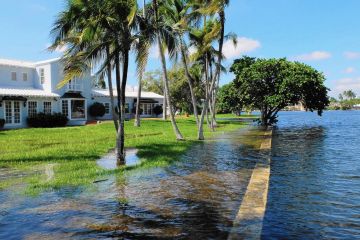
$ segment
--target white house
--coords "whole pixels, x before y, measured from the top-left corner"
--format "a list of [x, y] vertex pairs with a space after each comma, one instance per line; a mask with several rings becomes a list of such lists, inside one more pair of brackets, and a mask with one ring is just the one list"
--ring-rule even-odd
[[[89, 106], [95, 102], [99, 102], [104, 104], [107, 113], [102, 117], [102, 120], [111, 119], [110, 102], [109, 91], [105, 89], [97, 89], [93, 87], [94, 78], [91, 74], [90, 69], [82, 78], [74, 79], [65, 86], [61, 88], [57, 88], [58, 83], [63, 79], [63, 74], [62, 65], [59, 58], [40, 62], [28, 62], [0, 59], [0, 119], [5, 119], [5, 128], [19, 128], [27, 126], [27, 118], [37, 113], [42, 112], [48, 113], [61, 112], [67, 116], [69, 120], [69, 125], [82, 125], [93, 118], [87, 114]], [[141, 117], [154, 117], [153, 110], [154, 106], [163, 104], [163, 96], [150, 92], [142, 92], [141, 105], [143, 112]], [[137, 95], [135, 89], [129, 90], [126, 91], [126, 112], [129, 118], [133, 117], [132, 110], [136, 107]], [[115, 90], [114, 95], [118, 95]]]

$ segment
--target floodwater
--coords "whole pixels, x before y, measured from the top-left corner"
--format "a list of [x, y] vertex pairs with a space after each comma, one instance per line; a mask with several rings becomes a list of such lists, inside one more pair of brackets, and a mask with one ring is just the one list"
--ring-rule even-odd
[[360, 111], [330, 111], [324, 113], [323, 117], [318, 117], [315, 113], [297, 112], [284, 112], [280, 114], [278, 127], [274, 132], [272, 149], [271, 170], [269, 194], [262, 235], [262, 239], [360, 239]]
[[[91, 238], [144, 239], [226, 239], [232, 228], [233, 223], [245, 192], [255, 164], [268, 156], [258, 149], [260, 137], [257, 130], [240, 130], [236, 132], [221, 135], [217, 138], [193, 146], [180, 160], [168, 167], [142, 168], [132, 170], [121, 176], [110, 175], [107, 181], [95, 182], [92, 188], [78, 188], [65, 187], [57, 191], [46, 192], [36, 197], [25, 196], [10, 190], [0, 191], [0, 239], [87, 239]], [[112, 168], [111, 164], [102, 162], [105, 168]]]

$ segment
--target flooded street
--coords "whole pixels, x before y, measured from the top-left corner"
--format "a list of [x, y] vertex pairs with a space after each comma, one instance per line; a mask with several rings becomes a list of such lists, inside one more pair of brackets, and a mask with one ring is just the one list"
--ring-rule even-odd
[[36, 197], [25, 196], [11, 191], [0, 191], [0, 239], [51, 239], [56, 238], [60, 239], [73, 238], [77, 239], [100, 238], [145, 239], [204, 239], [208, 238], [217, 239], [226, 239], [231, 230], [254, 167], [256, 163], [267, 157], [259, 148], [262, 138], [256, 130], [242, 130], [228, 134], [220, 135], [217, 139], [209, 140], [204, 143], [195, 145], [177, 162], [167, 167], [147, 168], [140, 168], [129, 171], [121, 175], [112, 175], [102, 181], [93, 184], [92, 188], [63, 188], [57, 191], [43, 193]]

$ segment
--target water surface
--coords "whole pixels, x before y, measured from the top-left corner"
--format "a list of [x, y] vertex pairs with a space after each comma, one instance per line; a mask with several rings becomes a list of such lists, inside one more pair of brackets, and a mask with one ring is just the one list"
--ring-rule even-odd
[[280, 114], [278, 128], [274, 131], [269, 195], [263, 230], [263, 239], [360, 239], [360, 111], [328, 111], [320, 119], [315, 113], [303, 112], [284, 112]]
[[0, 239], [39, 239], [48, 238], [65, 239], [69, 238], [80, 239], [96, 238], [137, 239], [226, 239], [232, 228], [234, 220], [247, 187], [253, 169], [256, 163], [264, 158], [263, 154], [259, 149], [259, 136], [257, 131], [241, 131], [222, 135], [218, 138], [194, 145], [181, 159], [170, 166], [132, 170], [123, 175], [110, 175], [107, 180], [94, 183], [91, 189], [80, 187], [65, 187], [57, 191], [46, 192], [36, 197], [21, 196], [12, 190], [0, 191]]

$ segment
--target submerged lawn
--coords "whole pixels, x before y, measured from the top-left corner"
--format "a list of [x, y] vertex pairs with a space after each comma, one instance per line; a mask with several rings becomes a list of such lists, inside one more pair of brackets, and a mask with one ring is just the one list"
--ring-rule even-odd
[[[23, 129], [0, 132], [0, 171], [5, 171], [9, 169], [16, 169], [24, 172], [37, 173], [27, 176], [12, 178], [5, 180], [1, 179], [0, 188], [27, 183], [27, 191], [37, 192], [43, 189], [56, 188], [64, 186], [77, 186], [90, 184], [97, 180], [104, 178], [109, 174], [121, 174], [124, 170], [129, 172], [130, 168], [122, 168], [115, 171], [109, 171], [99, 168], [95, 161], [115, 146], [115, 131], [112, 122], [107, 122], [102, 124], [77, 127], [46, 129]], [[197, 133], [194, 120], [190, 119], [177, 119], [181, 131], [187, 141], [176, 141], [170, 123], [159, 120], [143, 120], [140, 128], [133, 127], [133, 121], [126, 122], [126, 146], [139, 149], [138, 155], [143, 161], [139, 167], [149, 167], [166, 165], [178, 159], [192, 144], [197, 143], [196, 138]], [[229, 131], [237, 129], [246, 125], [245, 123], [224, 121], [220, 121], [216, 133], [211, 132], [205, 127], [207, 138], [224, 131]], [[50, 166], [54, 171], [54, 178], [50, 179], [45, 173]]]

